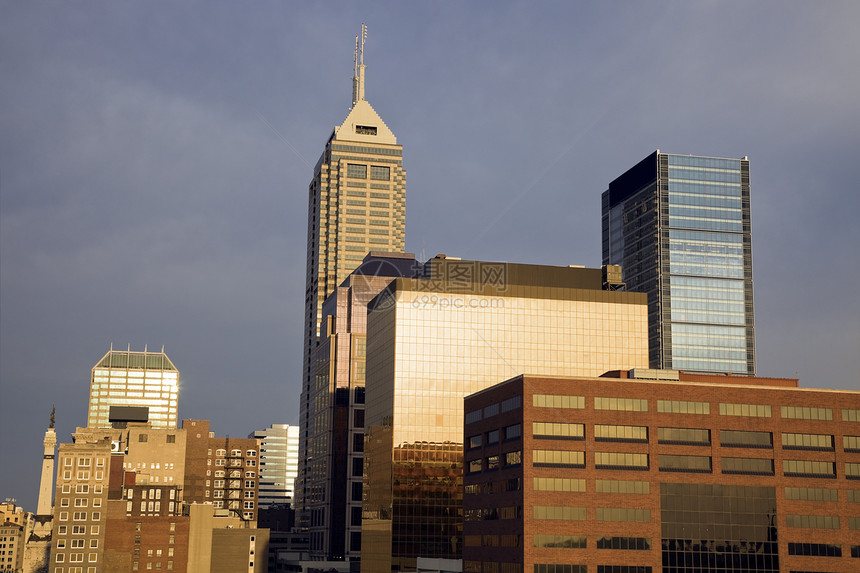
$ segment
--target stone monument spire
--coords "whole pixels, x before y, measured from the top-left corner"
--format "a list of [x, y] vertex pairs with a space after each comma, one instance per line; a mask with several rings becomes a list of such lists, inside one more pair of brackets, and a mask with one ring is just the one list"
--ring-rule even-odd
[[42, 470], [36, 515], [41, 516], [52, 515], [52, 505], [54, 464], [57, 441], [56, 433], [54, 428], [55, 422], [55, 409], [52, 409], [50, 426], [46, 431], [43, 443], [44, 447]]

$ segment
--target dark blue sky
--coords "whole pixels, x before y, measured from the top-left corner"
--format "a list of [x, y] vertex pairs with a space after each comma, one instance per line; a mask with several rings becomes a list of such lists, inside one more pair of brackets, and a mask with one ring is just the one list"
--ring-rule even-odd
[[860, 3], [779, 1], [749, 2], [470, 2], [466, 3], [2, 2], [0, 10], [0, 460], [20, 459], [0, 467], [0, 492], [35, 510], [42, 435], [55, 402], [60, 441], [85, 422], [90, 369], [110, 346], [165, 349], [181, 372], [180, 417], [210, 418], [217, 435], [242, 436], [273, 423], [296, 423], [298, 411], [308, 183], [324, 142], [350, 106], [353, 42], [362, 22], [367, 23], [367, 98], [402, 142], [407, 173], [407, 248], [424, 258], [440, 253], [478, 259], [561, 265], [600, 266], [600, 194], [611, 180], [658, 147], [663, 152], [750, 158], [758, 369], [762, 376], [799, 377], [803, 386], [860, 390], [860, 256], [860, 187], [856, 173], [860, 147]]

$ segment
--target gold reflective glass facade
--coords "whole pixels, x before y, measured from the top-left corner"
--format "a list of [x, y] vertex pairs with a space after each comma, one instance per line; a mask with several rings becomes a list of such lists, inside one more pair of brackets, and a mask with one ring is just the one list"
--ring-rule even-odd
[[317, 558], [357, 560], [360, 556], [364, 433], [366, 330], [367, 303], [393, 280], [393, 275], [413, 269], [416, 261], [409, 255], [388, 254], [383, 257], [369, 255], [361, 266], [329, 296], [323, 308], [324, 320], [321, 343], [313, 352], [313, 380], [307, 393], [310, 416], [305, 431], [304, 453], [299, 465], [303, 470], [295, 486], [305, 493], [295, 506], [307, 531], [310, 551]]
[[110, 408], [118, 406], [147, 407], [149, 420], [153, 428], [177, 428], [178, 406], [179, 372], [164, 352], [150, 352], [120, 351], [110, 350], [92, 370], [87, 426], [92, 427], [110, 427]]
[[[595, 376], [624, 365], [647, 368], [647, 302], [643, 294], [602, 290], [599, 269], [505, 265], [500, 274], [482, 275], [484, 267], [473, 261], [448, 261], [449, 268], [433, 269], [425, 279], [398, 279], [370, 303], [368, 317], [365, 479], [362, 533], [362, 571], [390, 571], [414, 567], [416, 557], [461, 558], [464, 397], [523, 372], [554, 376]], [[451, 269], [471, 265], [474, 273], [460, 281]], [[564, 288], [565, 284], [583, 288]]]

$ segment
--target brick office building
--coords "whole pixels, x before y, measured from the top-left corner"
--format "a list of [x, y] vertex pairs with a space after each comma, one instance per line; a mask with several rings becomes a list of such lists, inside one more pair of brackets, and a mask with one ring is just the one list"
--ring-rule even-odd
[[576, 378], [519, 376], [465, 398], [464, 572], [604, 573], [726, 571], [856, 571], [860, 565], [860, 392], [800, 389], [796, 380], [689, 374], [675, 371], [616, 372], [600, 378]]

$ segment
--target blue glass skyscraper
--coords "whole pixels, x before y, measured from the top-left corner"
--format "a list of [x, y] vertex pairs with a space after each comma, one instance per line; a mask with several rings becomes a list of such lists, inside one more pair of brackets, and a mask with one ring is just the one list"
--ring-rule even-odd
[[723, 372], [755, 376], [755, 352], [748, 158], [730, 159], [665, 154], [657, 150], [613, 181], [602, 195], [602, 240], [603, 264], [621, 265], [626, 289], [647, 293], [649, 305], [649, 358], [651, 367], [702, 372]]

